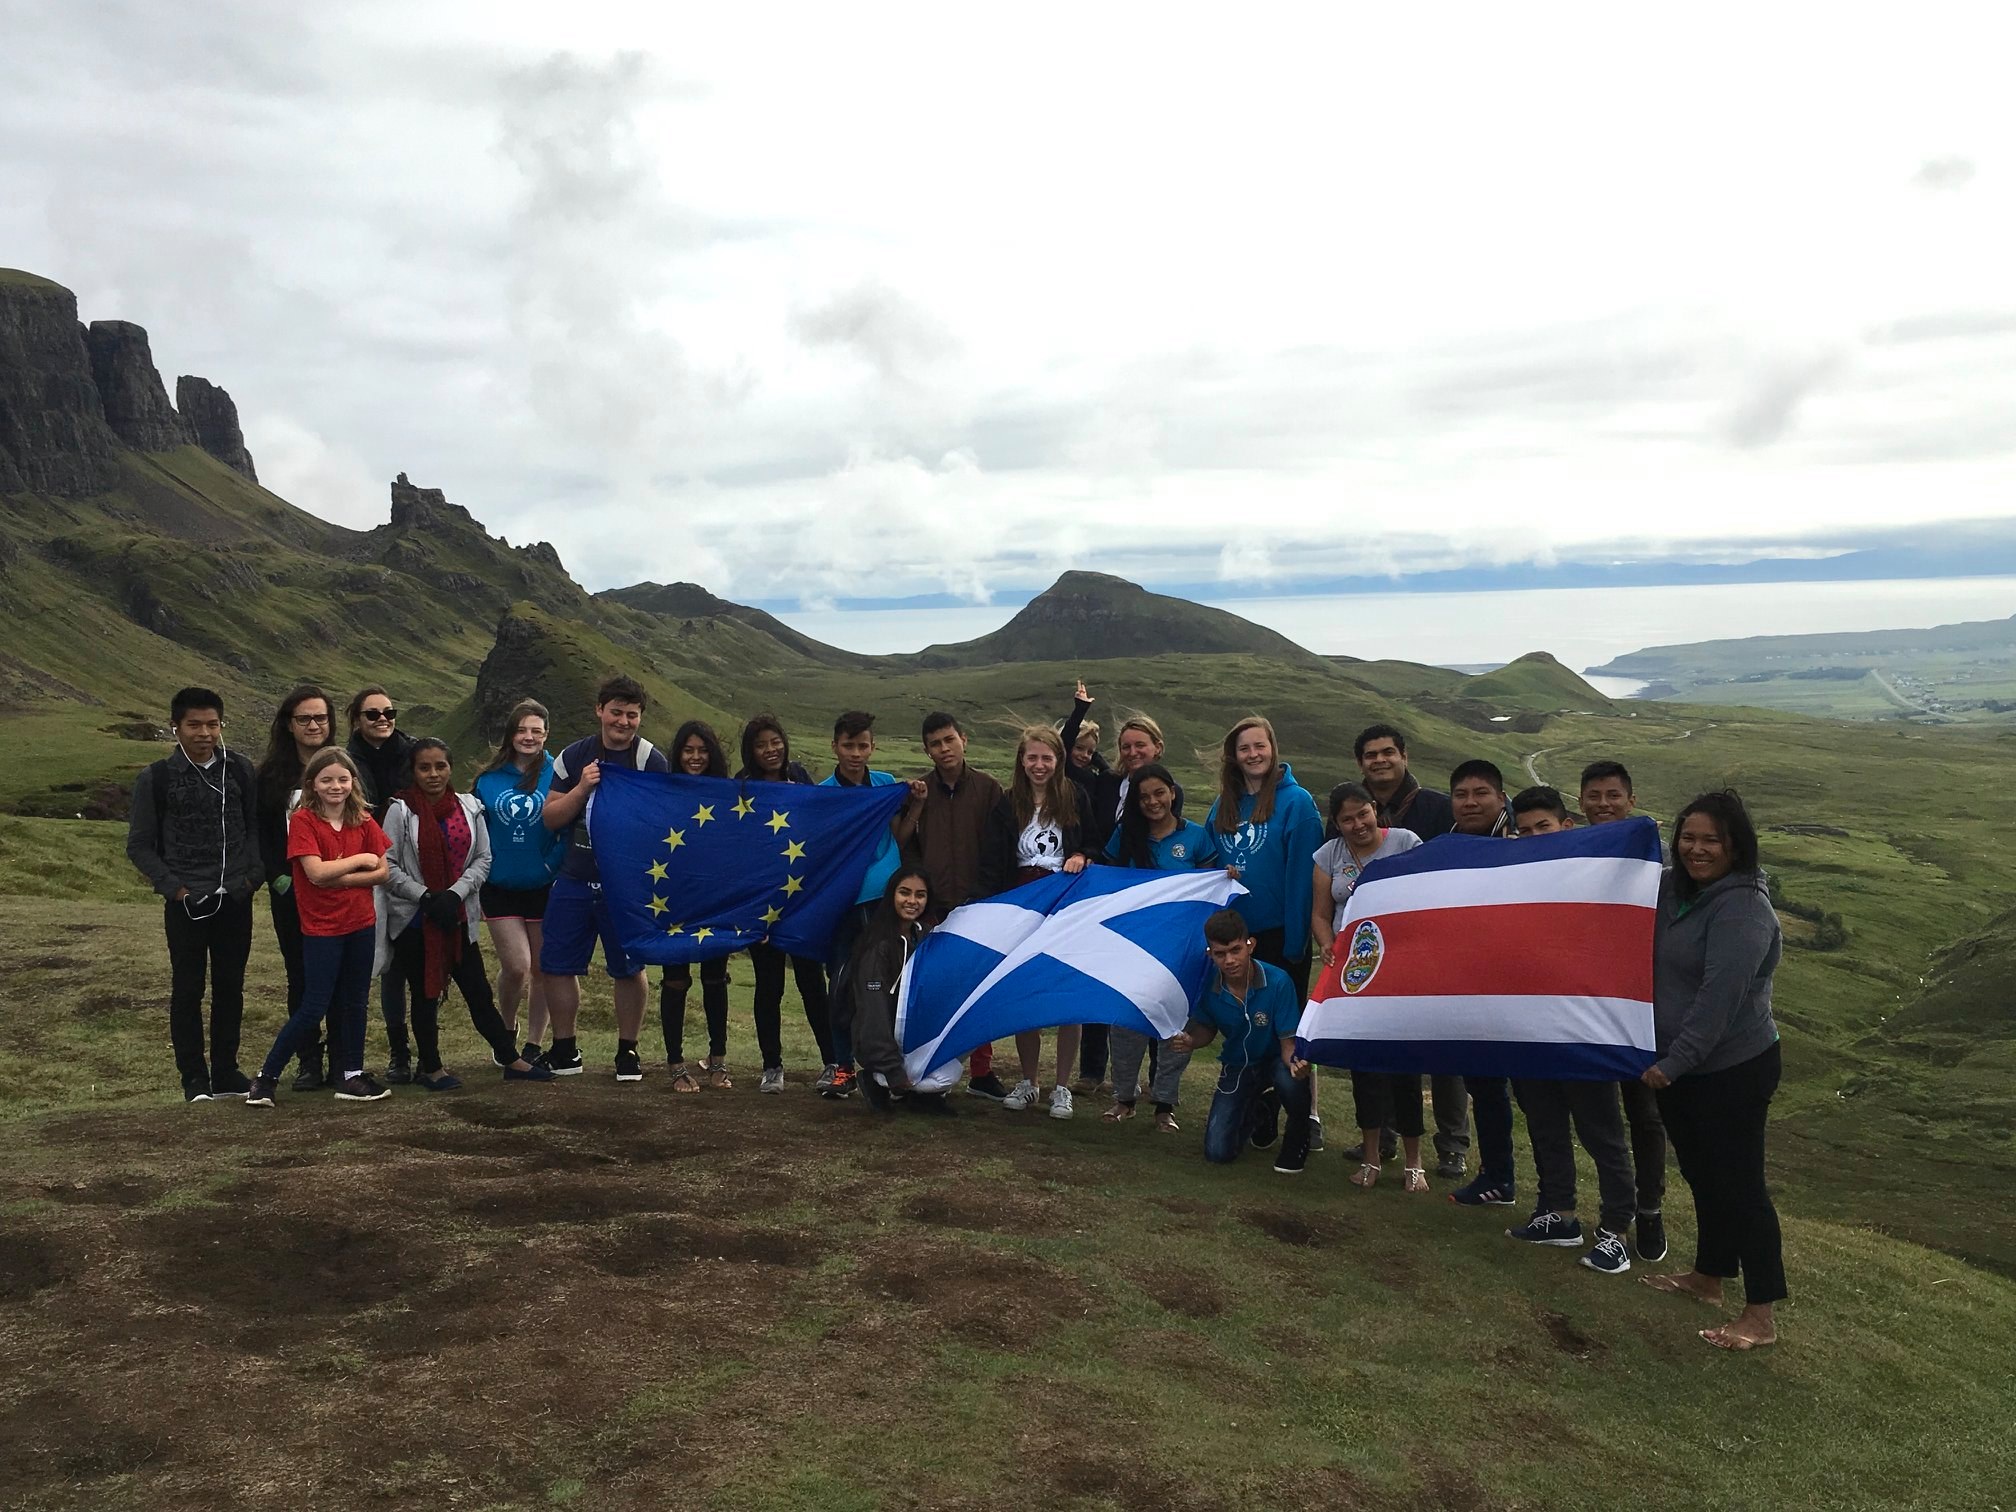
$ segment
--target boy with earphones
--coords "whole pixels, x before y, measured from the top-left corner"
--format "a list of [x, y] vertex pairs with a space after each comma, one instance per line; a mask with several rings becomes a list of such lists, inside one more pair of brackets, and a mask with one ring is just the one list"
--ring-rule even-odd
[[[252, 897], [263, 878], [257, 837], [255, 768], [247, 758], [229, 751], [223, 743], [223, 699], [213, 690], [189, 686], [170, 700], [176, 752], [141, 770], [131, 797], [127, 856], [164, 900], [164, 921], [171, 966], [169, 1029], [186, 1103], [244, 1095], [250, 1084], [237, 1065], [245, 974], [252, 934]], [[207, 976], [212, 996], [207, 1062], [202, 1007]]]
[[1256, 940], [1241, 913], [1229, 907], [1213, 913], [1203, 926], [1207, 951], [1215, 970], [1185, 1030], [1163, 1043], [1174, 1053], [1187, 1054], [1223, 1036], [1217, 1085], [1207, 1120], [1204, 1143], [1206, 1160], [1218, 1164], [1234, 1160], [1249, 1141], [1263, 1150], [1276, 1142], [1278, 1114], [1287, 1114], [1274, 1169], [1284, 1175], [1300, 1174], [1307, 1160], [1310, 1137], [1309, 1065], [1295, 1054], [1302, 999], [1286, 971], [1255, 957]]

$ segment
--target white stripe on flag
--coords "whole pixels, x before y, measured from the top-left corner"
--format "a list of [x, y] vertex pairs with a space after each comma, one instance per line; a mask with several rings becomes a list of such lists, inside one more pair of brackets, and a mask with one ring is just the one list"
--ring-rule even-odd
[[1514, 866], [1445, 868], [1370, 880], [1360, 885], [1351, 899], [1350, 912], [1352, 919], [1434, 909], [1532, 904], [1584, 903], [1655, 906], [1660, 872], [1657, 863], [1632, 858], [1568, 857]]
[[1343, 998], [1311, 1003], [1303, 1014], [1298, 1036], [1307, 1041], [1410, 1040], [1626, 1045], [1654, 1051], [1652, 1006], [1644, 1000], [1588, 997], [1476, 995]]

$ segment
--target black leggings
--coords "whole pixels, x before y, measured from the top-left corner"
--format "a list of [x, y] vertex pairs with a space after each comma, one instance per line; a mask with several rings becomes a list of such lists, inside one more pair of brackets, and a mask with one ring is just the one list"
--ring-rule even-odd
[[[781, 1069], [783, 1062], [781, 1035], [781, 1008], [784, 989], [785, 953], [773, 946], [757, 942], [747, 949], [754, 972], [754, 1018], [764, 1069]], [[817, 1041], [822, 1065], [834, 1064], [834, 1057], [824, 965], [813, 958], [792, 956], [788, 959], [800, 994], [807, 1021]]]
[[[1370, 1073], [1353, 1070], [1350, 1074], [1357, 1121], [1359, 1129], [1391, 1129], [1399, 1136], [1418, 1139], [1424, 1134], [1421, 1074]], [[1374, 1151], [1365, 1156], [1368, 1161]]]
[[1656, 1094], [1660, 1111], [1682, 1174], [1694, 1195], [1697, 1219], [1697, 1273], [1724, 1279], [1742, 1275], [1746, 1301], [1751, 1305], [1774, 1303], [1787, 1297], [1780, 1226], [1765, 1177], [1765, 1139], [1768, 1108], [1781, 1076], [1781, 1050], [1776, 1042], [1757, 1057], [1721, 1071], [1683, 1076]]
[[[388, 981], [397, 976], [410, 991], [410, 1014], [419, 1072], [429, 1076], [443, 1068], [439, 1050], [438, 1011], [439, 999], [425, 996], [424, 924], [416, 918], [393, 942], [393, 971], [387, 974]], [[518, 1058], [517, 1042], [497, 1011], [479, 943], [464, 936], [460, 958], [451, 966], [450, 977], [464, 998], [474, 1029], [506, 1067]]]
[[[689, 963], [666, 966], [661, 984], [660, 1003], [661, 1027], [669, 1063], [684, 1063], [684, 1031], [687, 999], [692, 983], [692, 968]], [[727, 961], [725, 957], [701, 962], [699, 968], [704, 1014], [707, 1026], [710, 1058], [725, 1058], [727, 1051]]]
[[1281, 926], [1253, 931], [1255, 957], [1284, 971], [1296, 988], [1298, 1007], [1308, 999], [1311, 959], [1306, 941], [1304, 955], [1292, 960], [1285, 956], [1286, 931]]

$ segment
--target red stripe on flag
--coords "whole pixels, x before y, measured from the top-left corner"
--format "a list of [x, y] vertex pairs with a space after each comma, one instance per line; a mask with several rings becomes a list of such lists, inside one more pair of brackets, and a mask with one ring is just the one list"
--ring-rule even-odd
[[[1354, 921], [1336, 941], [1337, 961], [1323, 973], [1313, 999], [1485, 995], [1651, 999], [1654, 910], [1636, 904], [1538, 903], [1411, 911]], [[1346, 991], [1340, 979], [1353, 962], [1352, 943], [1365, 922], [1376, 925], [1380, 936], [1378, 968], [1356, 993]]]

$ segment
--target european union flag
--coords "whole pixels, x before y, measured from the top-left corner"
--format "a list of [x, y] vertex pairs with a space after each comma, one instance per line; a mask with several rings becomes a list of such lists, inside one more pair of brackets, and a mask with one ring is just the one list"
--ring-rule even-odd
[[636, 960], [667, 964], [709, 960], [762, 941], [797, 955], [822, 958], [895, 814], [908, 799], [908, 785], [850, 788], [667, 775], [605, 766], [587, 815], [606, 903], [624, 949]]

